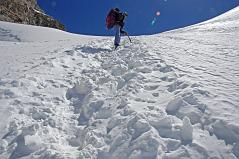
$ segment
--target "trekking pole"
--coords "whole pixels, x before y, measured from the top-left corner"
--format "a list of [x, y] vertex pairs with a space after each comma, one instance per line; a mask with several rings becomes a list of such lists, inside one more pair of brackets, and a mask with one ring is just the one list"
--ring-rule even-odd
[[132, 41], [130, 37], [126, 31], [126, 34], [130, 42], [131, 44], [132, 42]]
[[132, 44], [132, 41], [129, 35], [127, 35], [129, 39], [129, 40]]

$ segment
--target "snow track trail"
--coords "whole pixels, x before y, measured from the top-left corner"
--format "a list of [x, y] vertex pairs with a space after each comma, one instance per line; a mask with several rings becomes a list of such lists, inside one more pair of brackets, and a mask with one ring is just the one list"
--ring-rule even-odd
[[[37, 58], [33, 67], [29, 62], [26, 66], [30, 69], [19, 70], [21, 75], [18, 79], [0, 78], [1, 99], [6, 100], [12, 113], [7, 131], [1, 140], [0, 156], [12, 159], [21, 158], [73, 158], [124, 159], [128, 158], [133, 159], [150, 159], [161, 158], [166, 159], [189, 158], [236, 158], [232, 152], [232, 147], [219, 140], [204, 127], [210, 125], [207, 120], [210, 116], [206, 105], [198, 100], [197, 96], [202, 96], [206, 94], [199, 85], [181, 80], [172, 67], [168, 65], [160, 55], [159, 50], [150, 49], [150, 46], [134, 38], [134, 44], [127, 44], [116, 51], [111, 51], [110, 46], [112, 39], [95, 40], [83, 45], [76, 45], [69, 49], [58, 49], [47, 56]], [[212, 146], [208, 147], [209, 142]]]
[[206, 22], [192, 26], [152, 36], [144, 36], [132, 37], [133, 44], [129, 43], [127, 37], [123, 38], [122, 46], [113, 52], [112, 47], [113, 38], [76, 35], [52, 29], [0, 22], [0, 147], [0, 159], [208, 159], [238, 159], [239, 155], [238, 94], [238, 60], [239, 44], [238, 40], [239, 26], [239, 9], [238, 7], [224, 15]]

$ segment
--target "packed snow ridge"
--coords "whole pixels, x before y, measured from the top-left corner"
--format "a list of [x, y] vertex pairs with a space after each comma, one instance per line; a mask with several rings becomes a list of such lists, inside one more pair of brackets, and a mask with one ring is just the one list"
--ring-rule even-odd
[[125, 37], [121, 46], [117, 51], [112, 51], [112, 45], [113, 37], [100, 37], [76, 35], [52, 29], [0, 22], [0, 145], [0, 159], [30, 159], [34, 158], [45, 159], [155, 159], [204, 159], [208, 158], [227, 159], [234, 159], [239, 158], [239, 69], [239, 8], [237, 7], [229, 12], [209, 21], [189, 27], [151, 36], [132, 37], [133, 43], [129, 43]]

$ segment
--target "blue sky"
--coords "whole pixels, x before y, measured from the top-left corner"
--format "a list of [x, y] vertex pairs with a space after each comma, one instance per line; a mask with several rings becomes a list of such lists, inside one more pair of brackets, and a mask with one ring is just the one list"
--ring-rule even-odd
[[[38, 0], [38, 3], [43, 10], [48, 14], [61, 21], [66, 27], [67, 31], [80, 34], [95, 35], [112, 35], [113, 32], [105, 29], [105, 18], [110, 8], [118, 7], [123, 11], [127, 11], [129, 15], [126, 20], [125, 28], [129, 33], [131, 35], [138, 35], [153, 34], [186, 26], [201, 22], [221, 14], [239, 5], [239, 0]], [[156, 15], [157, 12], [161, 12], [159, 16]]]

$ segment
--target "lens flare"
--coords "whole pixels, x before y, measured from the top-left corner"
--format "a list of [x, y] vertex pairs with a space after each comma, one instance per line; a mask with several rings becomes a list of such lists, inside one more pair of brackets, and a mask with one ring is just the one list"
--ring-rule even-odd
[[154, 26], [156, 22], [158, 17], [161, 15], [160, 11], [158, 11], [154, 14], [156, 15], [152, 21], [151, 24], [151, 26]]
[[151, 23], [152, 26], [154, 26], [157, 20], [155, 17]]
[[161, 13], [158, 11], [156, 12], [156, 16], [160, 16]]

